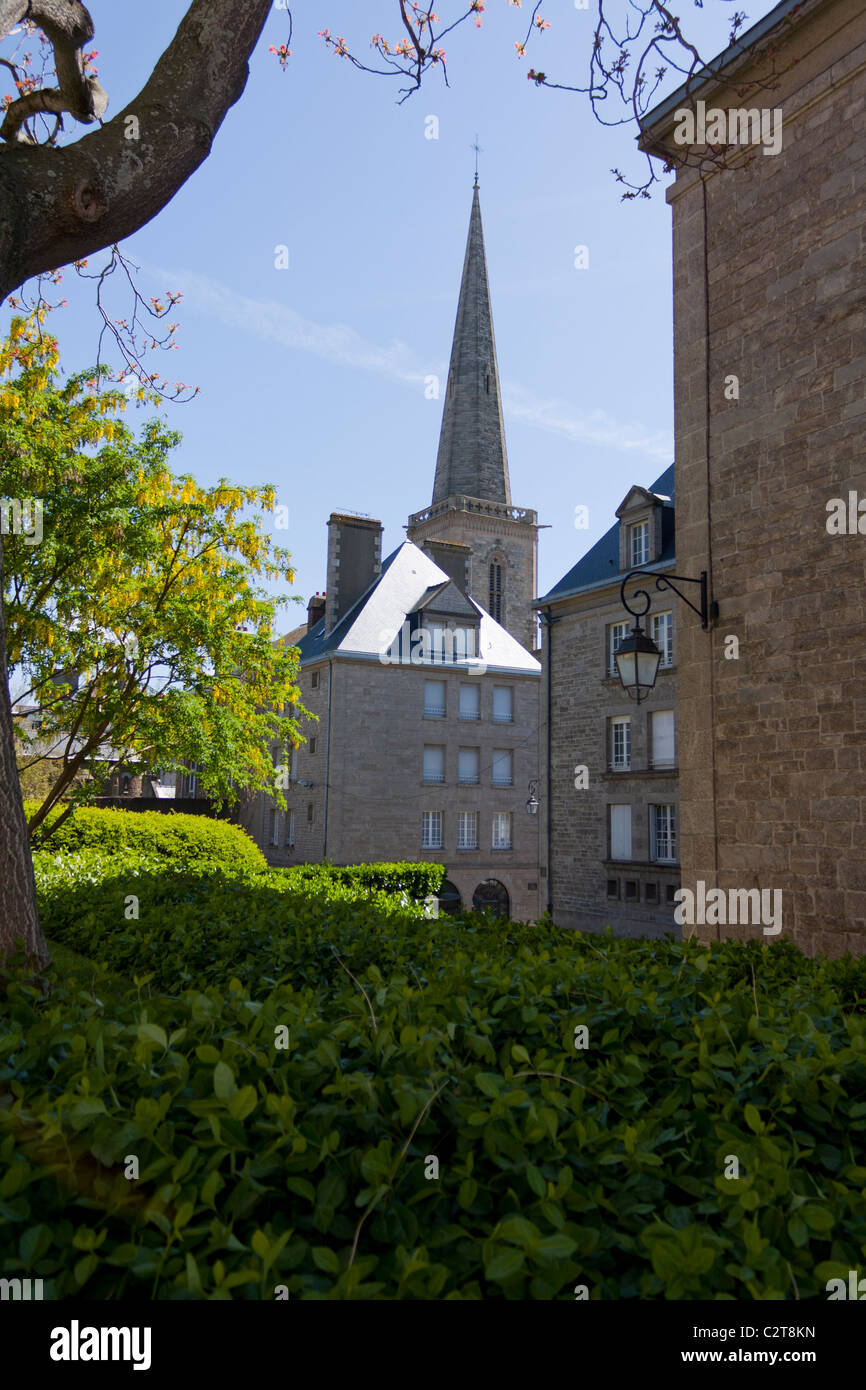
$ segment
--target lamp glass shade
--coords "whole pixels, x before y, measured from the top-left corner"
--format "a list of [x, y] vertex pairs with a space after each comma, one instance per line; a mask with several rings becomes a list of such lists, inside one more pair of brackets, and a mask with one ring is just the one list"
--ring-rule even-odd
[[636, 625], [632, 632], [620, 645], [614, 656], [622, 685], [629, 697], [638, 703], [647, 698], [655, 685], [661, 654], [655, 643]]

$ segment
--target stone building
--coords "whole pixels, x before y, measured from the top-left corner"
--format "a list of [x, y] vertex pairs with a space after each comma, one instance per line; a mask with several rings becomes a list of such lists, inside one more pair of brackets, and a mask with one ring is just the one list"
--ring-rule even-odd
[[[537, 757], [539, 664], [423, 551], [407, 540], [375, 570], [376, 543], [370, 545], [368, 573], [355, 568], [348, 588], [333, 555], [355, 546], [352, 530], [362, 529], [379, 541], [381, 528], [371, 532], [369, 519], [334, 514], [329, 521], [329, 603], [341, 616], [332, 627], [327, 612], [311, 605], [309, 629], [299, 640], [301, 701], [316, 718], [285, 768], [287, 812], [279, 811], [271, 797], [258, 797], [246, 827], [274, 865], [328, 860], [338, 864], [391, 860], [445, 862], [448, 871], [443, 906], [487, 907], [524, 920], [538, 916], [538, 818], [526, 811], [529, 783], [538, 777]], [[282, 765], [282, 751], [273, 749], [276, 769]]]
[[[382, 561], [382, 525], [372, 518], [334, 511], [328, 521], [327, 590], [311, 599], [305, 629], [284, 639], [299, 647], [301, 702], [317, 718], [285, 770], [287, 814], [265, 795], [252, 799], [243, 821], [274, 865], [327, 860], [341, 864], [387, 859], [445, 862], [448, 875], [441, 902], [446, 909], [481, 907], [520, 919], [535, 919], [539, 912], [538, 817], [527, 809], [537, 784], [540, 663], [532, 654], [536, 621], [532, 605], [536, 582], [537, 522], [535, 511], [512, 507], [478, 189], [475, 185], [431, 506], [409, 518], [407, 540]], [[276, 768], [283, 767], [281, 750], [273, 749]]]
[[[720, 617], [706, 631], [688, 610], [677, 613], [682, 883], [698, 900], [701, 889], [722, 889], [724, 905], [684, 928], [708, 940], [724, 936], [791, 940], [808, 952], [862, 952], [866, 946], [866, 647], [863, 639], [866, 562], [866, 296], [866, 9], [860, 0], [785, 0], [710, 65], [705, 75], [658, 106], [645, 118], [642, 145], [654, 155], [682, 161], [667, 195], [673, 214], [677, 508], [677, 569], [687, 576], [707, 570]], [[730, 144], [727, 169], [707, 160], [701, 146], [676, 143], [700, 100], [703, 113], [741, 111], [755, 140], [762, 108], [782, 124], [779, 150]], [[782, 894], [780, 922], [756, 912], [757, 891]]]
[[655, 688], [647, 701], [634, 705], [623, 690], [614, 661], [615, 650], [634, 625], [621, 601], [621, 583], [628, 572], [640, 566], [660, 576], [675, 570], [673, 465], [648, 488], [633, 486], [616, 512], [617, 522], [537, 604], [542, 616], [541, 805], [541, 874], [549, 911], [559, 926], [598, 931], [609, 925], [620, 936], [680, 934], [674, 922], [674, 895], [679, 886], [677, 754], [677, 617], [674, 595], [654, 593], [647, 630], [662, 654]]

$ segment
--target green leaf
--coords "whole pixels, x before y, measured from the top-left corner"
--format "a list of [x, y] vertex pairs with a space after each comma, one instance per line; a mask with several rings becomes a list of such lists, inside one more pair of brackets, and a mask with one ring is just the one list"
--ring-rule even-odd
[[165, 1050], [168, 1046], [168, 1039], [164, 1029], [155, 1024], [149, 1023], [144, 1023], [139, 1025], [137, 1032], [138, 1039], [154, 1042]]
[[531, 1189], [536, 1195], [542, 1197], [547, 1195], [547, 1183], [539, 1169], [534, 1164], [529, 1163], [526, 1167], [527, 1182]]
[[831, 1231], [836, 1223], [833, 1213], [825, 1207], [821, 1207], [816, 1204], [807, 1204], [799, 1209], [798, 1214], [811, 1230], [820, 1233], [825, 1233]]
[[538, 1242], [536, 1253], [546, 1258], [561, 1259], [570, 1257], [577, 1248], [577, 1242], [566, 1234], [561, 1232], [546, 1236]]
[[524, 1256], [522, 1251], [514, 1249], [498, 1251], [485, 1266], [485, 1275], [488, 1280], [495, 1282], [505, 1282], [519, 1273], [524, 1264]]
[[219, 1061], [214, 1068], [213, 1081], [215, 1095], [220, 1099], [228, 1100], [234, 1095], [237, 1089], [233, 1072], [225, 1062]]
[[270, 1248], [268, 1239], [264, 1232], [260, 1230], [256, 1230], [253, 1235], [251, 1241], [251, 1246], [254, 1252], [263, 1260], [267, 1260]]
[[338, 1274], [340, 1270], [340, 1262], [336, 1253], [328, 1247], [318, 1246], [312, 1248], [312, 1257], [314, 1262], [319, 1269], [330, 1274]]
[[519, 1044], [513, 1044], [511, 1050], [511, 1055], [513, 1060], [517, 1062], [529, 1064], [531, 1059], [529, 1053], [525, 1047]]
[[22, 1234], [19, 1243], [19, 1253], [22, 1261], [29, 1269], [48, 1250], [52, 1243], [53, 1236], [50, 1228], [46, 1225], [40, 1224], [30, 1228]]
[[764, 1126], [757, 1108], [752, 1103], [747, 1103], [744, 1108], [744, 1119], [749, 1128], [755, 1133], [759, 1133], [763, 1130]]

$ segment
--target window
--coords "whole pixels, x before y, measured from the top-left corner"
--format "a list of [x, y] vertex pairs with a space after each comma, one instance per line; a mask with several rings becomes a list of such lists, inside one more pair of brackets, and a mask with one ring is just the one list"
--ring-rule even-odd
[[660, 669], [664, 667], [671, 667], [673, 663], [673, 612], [661, 612], [651, 617], [650, 635], [661, 653]]
[[610, 856], [611, 860], [630, 860], [632, 856], [632, 810], [631, 805], [610, 805], [609, 810]]
[[191, 763], [187, 781], [187, 796], [194, 799], [197, 795], [199, 763]]
[[625, 880], [625, 897], [626, 901], [637, 901], [639, 896], [638, 891], [639, 886], [637, 881], [629, 880]]
[[311, 755], [315, 754], [317, 750], [317, 737], [311, 737], [309, 741], [309, 751]]
[[513, 722], [513, 691], [511, 687], [501, 686], [493, 686], [493, 722]]
[[445, 783], [445, 750], [443, 746], [437, 746], [425, 745], [423, 751], [423, 782], [428, 783]]
[[279, 811], [275, 808], [271, 810], [271, 831], [270, 842], [272, 846], [278, 846], [279, 842]]
[[294, 847], [295, 839], [295, 815], [294, 810], [290, 810], [286, 813], [285, 822], [285, 845], [288, 849]]
[[619, 880], [615, 879], [607, 879], [607, 897], [610, 898], [615, 899], [619, 898]]
[[652, 848], [652, 858], [658, 861], [676, 861], [676, 839], [675, 806], [670, 804], [651, 806]]
[[459, 719], [474, 720], [480, 719], [480, 686], [476, 684], [461, 684], [459, 694]]
[[491, 616], [498, 622], [502, 622], [502, 568], [500, 563], [494, 562], [489, 565], [489, 601], [488, 610]]
[[493, 749], [493, 773], [492, 780], [494, 786], [513, 786], [513, 754], [511, 750]]
[[458, 821], [458, 836], [457, 849], [478, 849], [478, 813], [475, 811], [459, 812]]
[[458, 782], [464, 785], [477, 785], [480, 780], [479, 762], [480, 757], [478, 748], [459, 748], [458, 753]]
[[307, 819], [308, 825], [312, 825], [313, 821], [314, 811], [313, 803], [308, 803], [307, 808]]
[[424, 714], [428, 717], [444, 718], [446, 714], [446, 681], [427, 680], [425, 684], [424, 695]]
[[131, 779], [129, 774], [124, 774], [122, 779], [121, 792], [122, 795], [128, 795], [130, 792]]
[[630, 716], [614, 718], [610, 720], [610, 768], [615, 771], [630, 770]]
[[315, 689], [319, 688], [320, 680], [320, 672], [316, 670], [311, 673], [311, 688]]
[[629, 547], [632, 567], [647, 565], [649, 558], [649, 524], [646, 520], [629, 526]]
[[676, 885], [667, 883], [665, 891], [666, 903], [669, 905], [675, 905], [675, 895], [677, 891]]
[[427, 811], [422, 814], [422, 849], [442, 849], [442, 811]]
[[492, 826], [492, 849], [497, 850], [510, 850], [512, 846], [512, 818], [511, 813], [493, 813]]
[[629, 635], [629, 625], [627, 621], [622, 621], [610, 625], [608, 629], [608, 674], [614, 676], [618, 675], [615, 659], [615, 654], [621, 642]]
[[459, 626], [452, 628], [442, 623], [431, 622], [425, 625], [424, 631], [428, 634], [430, 657], [431, 662], [438, 664], [463, 661], [477, 656], [477, 632], [475, 627]]
[[290, 768], [290, 781], [297, 781], [298, 773], [298, 747], [293, 747], [291, 755]]
[[644, 890], [645, 901], [649, 903], [657, 903], [659, 899], [658, 886], [656, 883], [646, 883]]
[[651, 715], [651, 758], [653, 768], [673, 768], [675, 764], [675, 734], [674, 711], [654, 711]]

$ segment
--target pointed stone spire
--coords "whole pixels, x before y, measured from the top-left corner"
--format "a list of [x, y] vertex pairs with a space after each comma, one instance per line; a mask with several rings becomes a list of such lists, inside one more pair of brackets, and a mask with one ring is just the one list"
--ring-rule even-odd
[[498, 371], [481, 217], [478, 183], [473, 190], [472, 209], [456, 320], [434, 483], [433, 504], [458, 494], [511, 505], [511, 500]]

